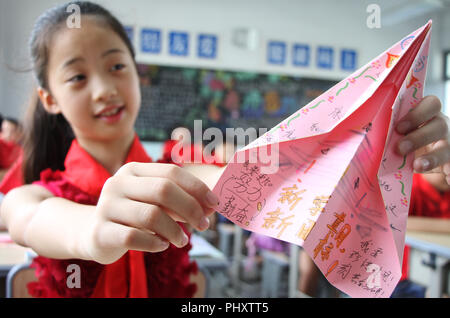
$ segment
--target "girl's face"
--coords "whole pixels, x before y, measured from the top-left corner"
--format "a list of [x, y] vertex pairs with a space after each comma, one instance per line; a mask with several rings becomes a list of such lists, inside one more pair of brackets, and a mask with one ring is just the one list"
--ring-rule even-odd
[[77, 138], [81, 139], [101, 141], [107, 141], [127, 136], [134, 133], [133, 126], [139, 110], [141, 99], [138, 76], [133, 59], [127, 47], [120, 37], [100, 20], [92, 16], [83, 16], [81, 22], [81, 29], [70, 29], [64, 26], [54, 35], [49, 48], [49, 58], [47, 72], [49, 91], [40, 89], [39, 94], [45, 108], [52, 113], [62, 113], [71, 126]]

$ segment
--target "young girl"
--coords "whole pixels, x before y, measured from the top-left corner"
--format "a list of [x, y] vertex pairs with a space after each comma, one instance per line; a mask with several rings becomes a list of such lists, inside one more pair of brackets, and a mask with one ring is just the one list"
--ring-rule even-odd
[[[34, 69], [38, 84], [39, 101], [32, 110], [32, 127], [25, 146], [24, 179], [29, 185], [11, 191], [2, 204], [2, 214], [12, 238], [19, 244], [33, 248], [40, 255], [33, 262], [39, 280], [29, 285], [30, 295], [40, 297], [190, 297], [195, 291], [195, 287], [188, 279], [196, 270], [195, 264], [189, 262], [189, 238], [179, 221], [188, 223], [197, 230], [205, 230], [208, 226], [208, 217], [219, 202], [207, 185], [189, 173], [174, 165], [160, 163], [148, 164], [151, 160], [146, 154], [133, 129], [140, 105], [140, 93], [133, 49], [122, 26], [109, 12], [97, 5], [86, 2], [76, 2], [82, 11], [81, 28], [67, 28], [67, 4], [49, 10], [38, 19], [31, 38], [31, 51]], [[81, 271], [81, 288], [69, 288], [66, 283], [67, 269], [70, 264], [77, 264]]]
[[[189, 261], [188, 252], [190, 245], [182, 223], [186, 223], [200, 231], [208, 228], [208, 218], [218, 203], [218, 198], [210, 191], [221, 172], [220, 168], [210, 165], [182, 167], [164, 163], [151, 163], [133, 129], [140, 105], [140, 93], [133, 49], [121, 24], [105, 9], [88, 2], [75, 2], [81, 9], [81, 28], [69, 28], [66, 23], [68, 4], [49, 10], [38, 19], [32, 35], [31, 50], [39, 100], [31, 110], [33, 128], [28, 132], [24, 152], [24, 179], [27, 185], [12, 190], [5, 197], [1, 205], [1, 215], [12, 238], [19, 244], [30, 247], [40, 255], [33, 262], [39, 280], [29, 286], [31, 295], [45, 297], [185, 297], [193, 295], [195, 288], [189, 281], [189, 277], [196, 269]], [[410, 147], [399, 146], [404, 154], [446, 137], [449, 129], [440, 124], [444, 121], [437, 98], [425, 98], [404, 120], [408, 124], [401, 133], [408, 133], [404, 139]], [[448, 145], [432, 150], [433, 145], [417, 160], [419, 172], [441, 167], [449, 160], [450, 149]], [[68, 269], [73, 263], [81, 269], [81, 286], [73, 288], [67, 286]], [[425, 158], [430, 162], [423, 170], [419, 161]]]

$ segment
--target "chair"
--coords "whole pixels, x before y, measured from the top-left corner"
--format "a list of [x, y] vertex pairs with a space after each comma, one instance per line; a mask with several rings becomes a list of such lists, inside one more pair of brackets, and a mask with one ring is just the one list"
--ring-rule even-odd
[[18, 264], [11, 268], [11, 269], [8, 273], [6, 283], [6, 298], [32, 298], [29, 294], [27, 288], [27, 283], [37, 280], [35, 276], [35, 269], [30, 267], [30, 262], [22, 264]]
[[261, 297], [266, 298], [281, 298], [288, 297], [288, 284], [289, 260], [287, 256], [282, 253], [266, 250], [262, 250], [261, 253], [263, 259], [262, 274], [261, 272], [262, 280]]
[[209, 294], [210, 276], [208, 270], [200, 266], [198, 266], [198, 272], [194, 275], [191, 276], [191, 283], [195, 283], [197, 286], [197, 290], [193, 297], [194, 298], [207, 298]]

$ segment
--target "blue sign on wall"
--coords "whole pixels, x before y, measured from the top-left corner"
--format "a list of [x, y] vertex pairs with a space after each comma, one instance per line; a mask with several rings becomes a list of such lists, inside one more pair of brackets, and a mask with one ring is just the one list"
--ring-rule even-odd
[[294, 44], [293, 47], [292, 53], [293, 55], [292, 60], [294, 65], [297, 66], [302, 66], [304, 67], [309, 66], [310, 60], [310, 49], [308, 45], [302, 44]]
[[270, 41], [268, 44], [267, 51], [267, 55], [268, 63], [273, 64], [285, 64], [286, 58], [286, 44], [285, 42], [275, 41]]
[[342, 51], [341, 49], [341, 69], [351, 71], [356, 69], [357, 57], [356, 51], [347, 49], [343, 49]]
[[202, 58], [209, 58], [213, 59], [216, 58], [217, 52], [217, 37], [214, 35], [200, 34], [198, 37], [198, 56]]
[[156, 29], [142, 29], [141, 34], [141, 48], [142, 52], [149, 53], [154, 53], [156, 54], [161, 52], [161, 31]]
[[334, 51], [333, 48], [329, 47], [319, 46], [317, 49], [317, 67], [320, 68], [330, 69], [333, 68]]
[[184, 32], [170, 32], [169, 37], [169, 53], [172, 55], [182, 56], [186, 56], [188, 55], [189, 41], [189, 37], [188, 33]]

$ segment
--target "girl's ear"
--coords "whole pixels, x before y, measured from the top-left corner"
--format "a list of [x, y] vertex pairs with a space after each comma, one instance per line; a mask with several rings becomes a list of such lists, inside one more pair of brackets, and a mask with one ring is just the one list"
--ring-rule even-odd
[[39, 98], [43, 106], [46, 111], [52, 114], [60, 114], [61, 110], [59, 106], [54, 98], [50, 93], [49, 91], [41, 87], [37, 88]]

